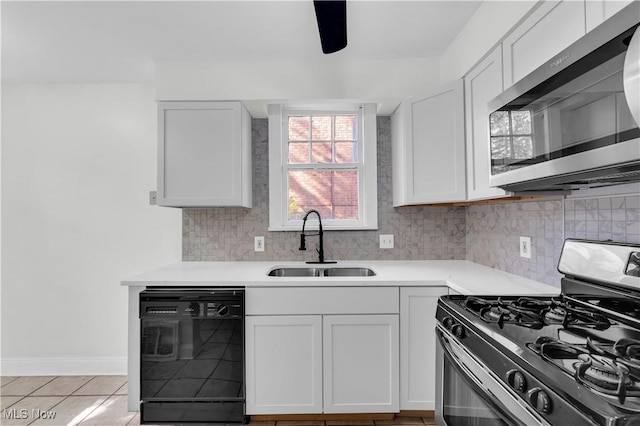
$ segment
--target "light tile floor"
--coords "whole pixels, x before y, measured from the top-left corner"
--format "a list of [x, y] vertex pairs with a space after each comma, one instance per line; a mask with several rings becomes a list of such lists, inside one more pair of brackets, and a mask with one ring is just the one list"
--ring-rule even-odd
[[[113, 426], [140, 425], [139, 413], [127, 411], [127, 389], [126, 376], [34, 376], [12, 377], [0, 377], [0, 425], [70, 425], [88, 425]], [[407, 417], [399, 417], [392, 421], [304, 421], [252, 422], [251, 426], [391, 426], [395, 425], [410, 426], [418, 426], [433, 425], [433, 418]]]

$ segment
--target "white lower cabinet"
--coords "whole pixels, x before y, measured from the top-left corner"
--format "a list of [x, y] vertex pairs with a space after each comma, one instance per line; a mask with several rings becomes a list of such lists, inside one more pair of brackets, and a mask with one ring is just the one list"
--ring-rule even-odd
[[246, 337], [246, 398], [247, 414], [275, 414], [322, 413], [322, 317], [318, 315], [306, 315], [304, 316], [248, 316], [245, 321]]
[[303, 315], [299, 316], [246, 316], [246, 396], [247, 414], [290, 414], [399, 412], [399, 320], [397, 315]]
[[323, 316], [324, 390], [324, 413], [356, 413], [399, 412], [399, 378], [398, 374], [399, 360], [399, 315], [340, 315], [340, 316]]
[[400, 410], [435, 410], [436, 384], [435, 386], [436, 350], [435, 317], [438, 298], [449, 293], [446, 286], [440, 287], [401, 287], [400, 292], [400, 355], [401, 359], [400, 380]]
[[248, 415], [271, 414], [370, 413], [390, 413], [399, 411], [399, 354], [400, 348], [399, 311], [399, 287], [298, 287], [266, 288], [247, 288], [245, 296], [246, 304], [246, 406]]

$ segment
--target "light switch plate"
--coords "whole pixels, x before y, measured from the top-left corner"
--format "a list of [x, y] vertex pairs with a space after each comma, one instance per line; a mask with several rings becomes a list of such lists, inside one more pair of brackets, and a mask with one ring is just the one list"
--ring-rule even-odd
[[380, 237], [380, 245], [379, 245], [381, 249], [390, 249], [394, 248], [394, 235], [392, 234], [381, 234]]
[[255, 236], [254, 241], [254, 251], [259, 252], [263, 252], [265, 249], [265, 245], [264, 236]]
[[521, 257], [530, 259], [531, 257], [531, 238], [522, 236], [520, 238], [520, 255]]
[[156, 205], [157, 203], [157, 192], [155, 191], [149, 191], [149, 204], [152, 205]]

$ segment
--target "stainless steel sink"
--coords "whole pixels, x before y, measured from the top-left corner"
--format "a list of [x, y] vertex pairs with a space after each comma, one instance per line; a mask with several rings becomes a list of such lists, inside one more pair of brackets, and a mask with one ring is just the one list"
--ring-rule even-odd
[[278, 267], [270, 270], [267, 275], [277, 277], [329, 277], [333, 276], [338, 277], [361, 277], [376, 276], [375, 272], [369, 268], [363, 267]]

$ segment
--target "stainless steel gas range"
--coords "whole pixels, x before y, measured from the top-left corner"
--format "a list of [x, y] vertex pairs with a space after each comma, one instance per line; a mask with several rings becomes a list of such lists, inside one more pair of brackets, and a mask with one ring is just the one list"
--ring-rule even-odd
[[566, 240], [557, 269], [564, 274], [561, 282], [562, 294], [554, 297], [500, 297], [444, 296], [438, 301], [436, 333], [438, 337], [437, 360], [438, 364], [436, 418], [436, 425], [592, 425], [621, 426], [640, 425], [640, 245], [579, 240]]

